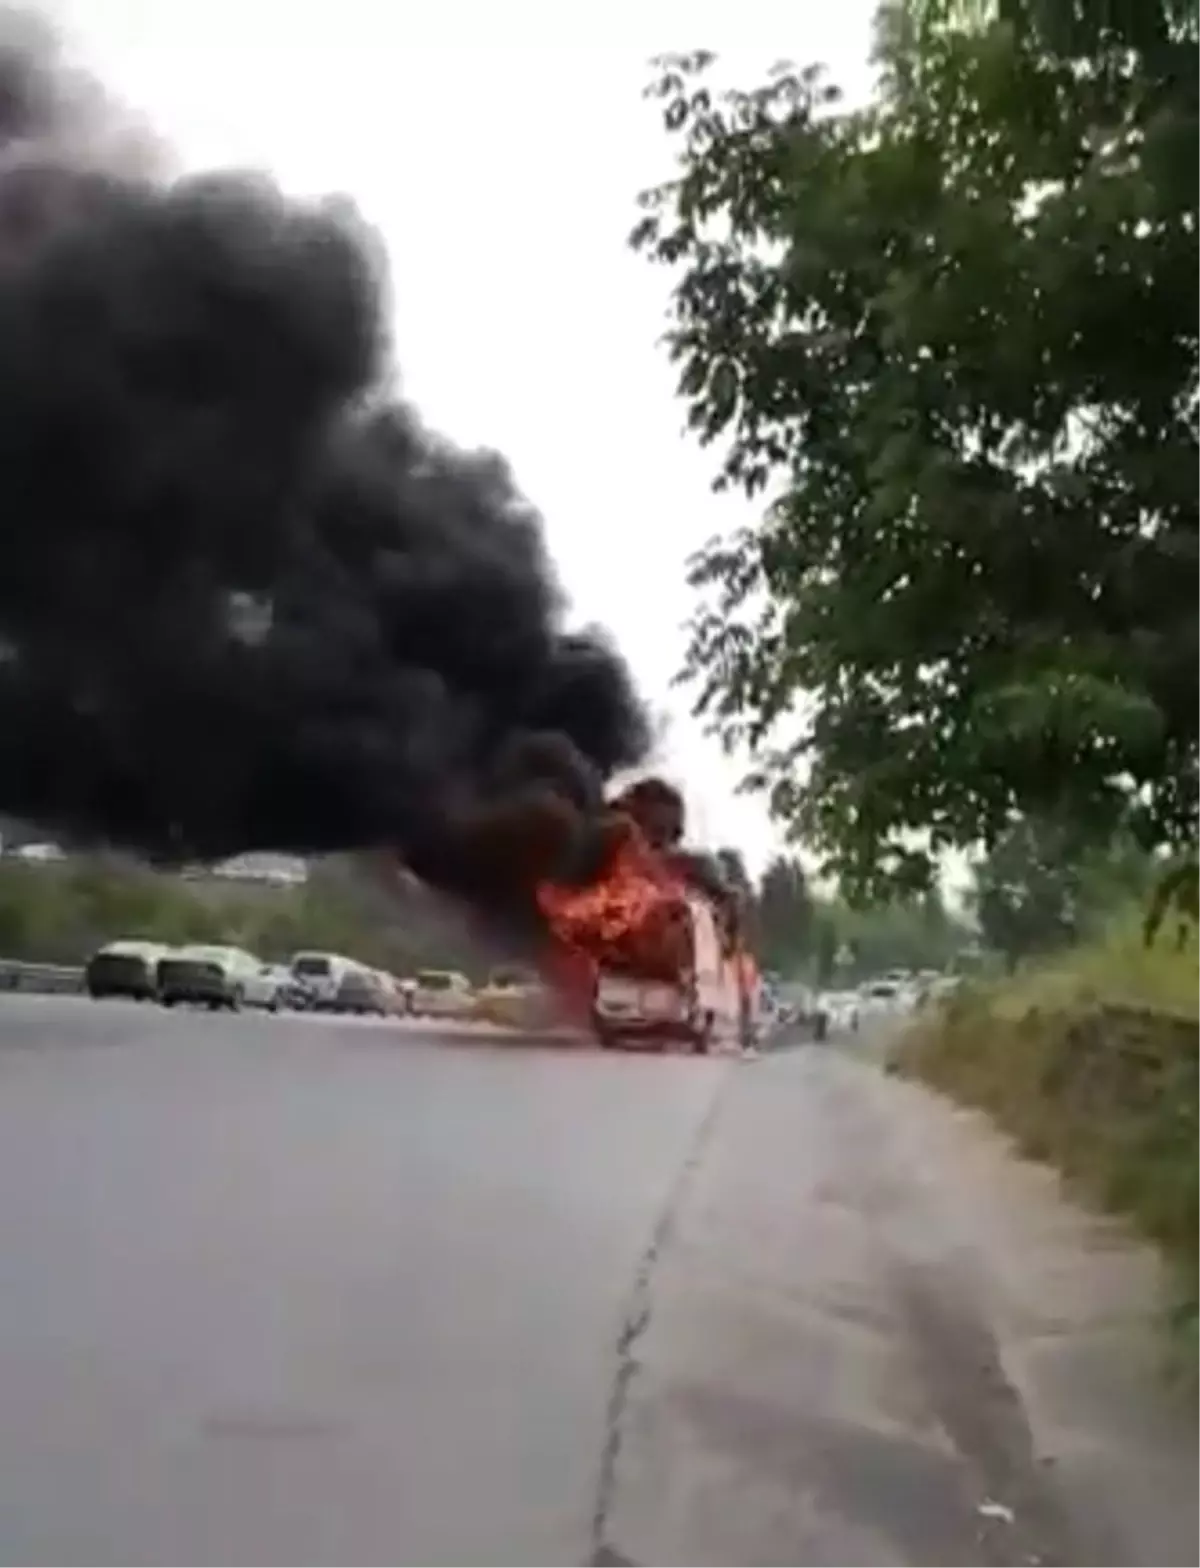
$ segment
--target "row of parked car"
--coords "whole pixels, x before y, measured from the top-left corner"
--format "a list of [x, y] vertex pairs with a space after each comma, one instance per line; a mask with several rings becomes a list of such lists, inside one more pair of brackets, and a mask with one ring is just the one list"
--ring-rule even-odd
[[422, 971], [406, 980], [335, 953], [298, 952], [286, 964], [268, 963], [243, 948], [226, 945], [195, 945], [173, 948], [142, 940], [120, 940], [105, 945], [89, 959], [84, 971], [84, 984], [91, 998], [126, 997], [170, 1007], [179, 1004], [203, 1005], [213, 1010], [259, 1008], [269, 1011], [322, 1011], [381, 1016], [411, 1014], [447, 1017], [472, 1012], [474, 997], [466, 977], [449, 971]]

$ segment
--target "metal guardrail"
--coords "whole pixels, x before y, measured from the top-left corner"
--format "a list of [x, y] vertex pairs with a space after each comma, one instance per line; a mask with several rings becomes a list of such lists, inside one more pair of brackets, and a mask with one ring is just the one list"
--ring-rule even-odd
[[82, 992], [84, 985], [84, 969], [80, 966], [35, 963], [0, 958], [0, 992], [18, 992], [48, 994], [72, 994]]

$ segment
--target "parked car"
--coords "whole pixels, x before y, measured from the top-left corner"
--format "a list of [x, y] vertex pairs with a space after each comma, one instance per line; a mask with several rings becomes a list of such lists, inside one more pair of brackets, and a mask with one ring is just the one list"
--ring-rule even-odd
[[221, 1008], [238, 1009], [250, 998], [263, 996], [262, 963], [255, 955], [237, 947], [193, 945], [176, 950], [158, 963], [158, 993], [162, 1005], [169, 1007], [181, 1002], [200, 1003], [214, 1010]]
[[294, 980], [303, 986], [310, 1000], [308, 1005], [319, 1010], [335, 1010], [342, 979], [349, 973], [363, 968], [355, 960], [335, 953], [316, 951], [301, 951], [293, 955], [288, 966]]
[[897, 982], [890, 980], [878, 980], [863, 984], [859, 989], [860, 1007], [860, 1016], [864, 1018], [877, 1018], [897, 1015], [906, 1009], [906, 993]]
[[305, 986], [296, 980], [288, 966], [281, 964], [261, 964], [257, 972], [246, 977], [242, 1000], [244, 1005], [261, 1007], [273, 1013], [285, 1008], [304, 1011], [311, 1004], [311, 994]]
[[344, 971], [335, 996], [334, 1006], [337, 1011], [360, 1015], [385, 1016], [397, 1010], [397, 1005], [386, 977], [366, 966], [357, 966]]
[[304, 980], [293, 973], [288, 965], [275, 966], [280, 977], [279, 1002], [282, 1008], [293, 1011], [310, 1011], [316, 1007], [316, 996], [313, 987]]
[[545, 985], [536, 973], [522, 966], [506, 965], [492, 970], [485, 984], [474, 995], [474, 1015], [484, 1021], [513, 1028], [537, 1027], [549, 1012], [549, 1000]]
[[139, 1000], [150, 1000], [157, 996], [157, 965], [171, 950], [162, 944], [136, 939], [114, 941], [103, 946], [87, 960], [84, 972], [85, 989], [93, 999], [112, 997], [129, 997]]
[[377, 971], [384, 995], [387, 1012], [395, 1016], [404, 1016], [410, 1012], [410, 982], [399, 978], [386, 971]]
[[413, 1011], [417, 1015], [435, 1017], [463, 1017], [472, 1013], [474, 1006], [474, 995], [470, 982], [465, 975], [457, 972], [434, 970], [420, 970], [415, 977], [415, 986], [412, 997]]

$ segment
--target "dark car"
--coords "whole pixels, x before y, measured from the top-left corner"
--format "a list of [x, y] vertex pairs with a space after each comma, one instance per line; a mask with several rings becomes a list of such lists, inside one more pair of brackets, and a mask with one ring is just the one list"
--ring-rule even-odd
[[222, 1008], [236, 1009], [241, 1006], [250, 974], [256, 974], [261, 967], [253, 957], [235, 948], [187, 948], [178, 951], [161, 960], [158, 966], [158, 992], [161, 1003], [168, 1007], [178, 1003], [198, 1003], [214, 1010]]
[[87, 961], [84, 971], [85, 989], [92, 998], [126, 997], [138, 1000], [149, 1000], [157, 995], [157, 966], [166, 950], [159, 944], [137, 941], [117, 941], [103, 947]]

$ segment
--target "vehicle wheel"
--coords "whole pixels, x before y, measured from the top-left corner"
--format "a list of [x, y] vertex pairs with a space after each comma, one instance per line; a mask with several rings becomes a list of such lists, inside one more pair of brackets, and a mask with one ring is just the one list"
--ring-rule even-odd
[[211, 1000], [206, 1004], [209, 1011], [214, 1012], [220, 1011], [224, 1004], [217, 1000]]
[[279, 1012], [280, 1006], [278, 998], [273, 997], [266, 1003], [266, 1010], [274, 1015]]
[[173, 1007], [175, 1003], [175, 998], [171, 997], [165, 996], [159, 999], [162, 1007], [169, 1009]]

